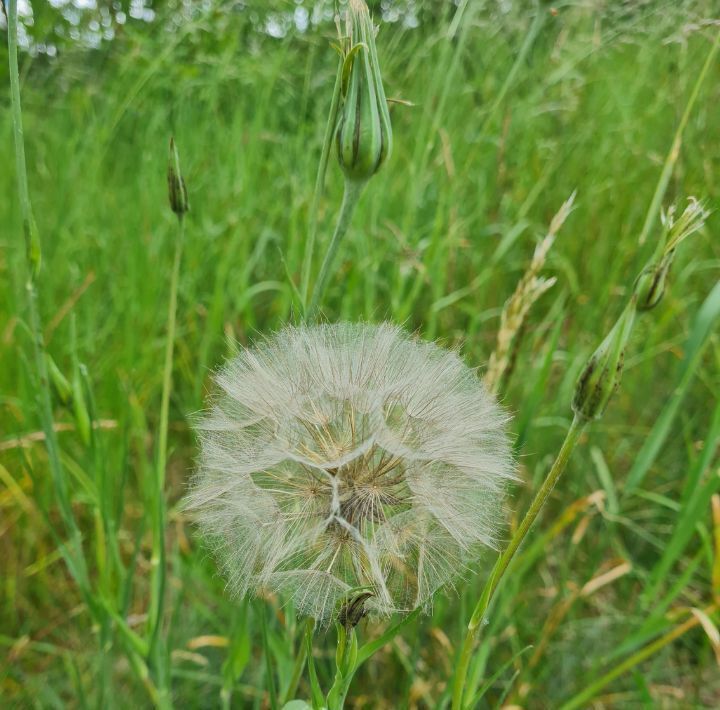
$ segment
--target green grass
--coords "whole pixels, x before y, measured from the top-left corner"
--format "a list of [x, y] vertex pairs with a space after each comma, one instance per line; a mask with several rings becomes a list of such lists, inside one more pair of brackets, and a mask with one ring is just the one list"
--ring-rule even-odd
[[[166, 202], [167, 140], [176, 136], [190, 200], [179, 285], [167, 476], [167, 633], [173, 697], [179, 707], [263, 707], [269, 688], [262, 640], [265, 635], [276, 689], [282, 699], [304, 643], [304, 624], [278, 599], [244, 602], [227, 597], [214, 562], [178, 506], [193, 466], [192, 415], [203, 407], [212, 371], [235, 347], [298, 316], [285, 270], [299, 283], [315, 176], [336, 68], [332, 22], [276, 40], [251, 28], [247, 14], [216, 6], [172, 34], [130, 22], [121, 37], [96, 52], [67, 47], [57, 61], [21, 55], [21, 82], [30, 191], [43, 250], [41, 310], [49, 352], [67, 377], [85, 364], [99, 430], [91, 448], [73, 430], [74, 416], [57, 405], [61, 454], [94, 588], [107, 590], [131, 628], [144, 634], [151, 597], [152, 515], [171, 271], [177, 223]], [[324, 300], [327, 319], [393, 320], [462, 350], [466, 362], [482, 367], [492, 353], [500, 312], [558, 207], [577, 189], [576, 206], [559, 235], [545, 271], [559, 281], [532, 309], [515, 370], [501, 400], [513, 413], [523, 480], [509, 501], [509, 519], [516, 524], [552, 463], [572, 417], [570, 406], [576, 375], [621, 311], [659, 235], [657, 219], [643, 246], [637, 244], [672, 141], [717, 29], [691, 19], [712, 17], [714, 2], [650, 3], [642, 9], [601, 11], [582, 3], [559, 4], [556, 16], [543, 4], [539, 21], [523, 2], [507, 13], [471, 0], [456, 14], [441, 12], [415, 29], [384, 23], [377, 41], [388, 95], [416, 105], [393, 105], [394, 154], [362, 196]], [[717, 448], [720, 443], [719, 218], [713, 213], [705, 229], [682, 246], [662, 305], [635, 326], [622, 385], [601, 422], [590, 426], [494, 602], [473, 669], [474, 687], [498, 673], [482, 703], [516, 702], [531, 707], [560, 707], [594, 680], [688, 620], [688, 607], [705, 608], [712, 602], [713, 541], [710, 497], [720, 489]], [[104, 665], [98, 648], [109, 632], [98, 627], [62, 559], [64, 533], [40, 429], [26, 306], [24, 254], [8, 91], [0, 101], [0, 335], [0, 697], [19, 707], [146, 706], [149, 697], [123, 650], [129, 639], [113, 627]], [[432, 616], [420, 617], [365, 664], [350, 690], [351, 707], [433, 707], [447, 700], [455, 655], [493, 559], [489, 554], [454, 592], [437, 598]], [[713, 650], [700, 624], [696, 624], [596, 692], [603, 706], [715, 707], [720, 689]], [[720, 62], [716, 58], [698, 94], [662, 204], [695, 195], [716, 210], [720, 196]], [[333, 157], [319, 215], [315, 275], [333, 227], [343, 183]], [[321, 687], [332, 685], [334, 637], [319, 634], [314, 661]], [[109, 571], [101, 535], [108, 517], [114, 517], [123, 572]], [[596, 590], [583, 585], [616, 567], [625, 572]], [[0, 85], [9, 86], [5, 45], [0, 48]], [[379, 636], [384, 628], [362, 622], [363, 638]], [[298, 695], [311, 696], [306, 671]]]

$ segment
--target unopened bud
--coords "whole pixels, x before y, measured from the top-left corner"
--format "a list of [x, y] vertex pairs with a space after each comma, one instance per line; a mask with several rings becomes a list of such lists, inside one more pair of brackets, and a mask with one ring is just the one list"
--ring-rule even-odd
[[46, 353], [46, 361], [49, 379], [52, 389], [58, 400], [63, 406], [67, 406], [71, 403], [72, 397], [72, 389], [70, 384], [59, 368], [50, 354]]
[[589, 359], [578, 380], [573, 398], [572, 407], [576, 415], [587, 420], [598, 419], [602, 416], [612, 396], [619, 385], [623, 369], [625, 349], [633, 326], [636, 310], [634, 300], [628, 305], [606, 338]]
[[172, 211], [180, 217], [186, 213], [189, 209], [188, 197], [185, 182], [180, 169], [179, 157], [174, 138], [171, 138], [167, 176], [169, 201]]
[[364, 182], [374, 175], [392, 151], [392, 132], [388, 107], [382, 81], [376, 49], [373, 24], [365, 0], [349, 0], [347, 20], [349, 40], [349, 46], [345, 54], [336, 142], [340, 165], [347, 179]]
[[91, 442], [91, 421], [86, 401], [80, 369], [83, 365], [77, 365], [73, 374], [72, 387], [72, 409], [76, 427], [78, 433], [82, 442], [88, 447]]
[[634, 293], [636, 297], [636, 306], [638, 311], [648, 311], [655, 307], [661, 300], [666, 290], [667, 278], [674, 254], [674, 251], [667, 255], [657, 264], [648, 267], [641, 272], [636, 281], [634, 287]]
[[338, 622], [344, 626], [347, 631], [356, 626], [368, 612], [365, 606], [367, 600], [373, 596], [373, 593], [365, 591], [349, 599], [342, 605], [338, 614]]
[[42, 257], [41, 246], [37, 226], [31, 213], [29, 218], [24, 221], [23, 227], [25, 231], [27, 253], [27, 257], [30, 268], [30, 274], [33, 281], [38, 277], [42, 263]]

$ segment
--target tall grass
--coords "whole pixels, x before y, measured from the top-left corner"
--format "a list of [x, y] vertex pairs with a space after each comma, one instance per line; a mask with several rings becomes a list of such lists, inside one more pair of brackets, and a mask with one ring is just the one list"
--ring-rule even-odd
[[[166, 536], [168, 601], [163, 623], [173, 699], [180, 707], [262, 707], [272, 686], [282, 700], [296, 682], [297, 658], [305, 652], [306, 627], [277, 598], [250, 603], [227, 599], [213, 563], [178, 506], [195, 456], [188, 417], [201, 408], [210, 372], [235, 346], [300, 314], [285, 271], [301, 283], [309, 213], [337, 63], [331, 21], [277, 40], [254, 29], [248, 12], [231, 12], [220, 3], [198, 12], [173, 34], [131, 23], [111, 45], [91, 52], [68, 48], [58, 60], [19, 56], [29, 186], [44, 260], [38, 304], [47, 349], [62, 372], [81, 383], [95, 427], [88, 446], [71, 411], [55, 403], [52, 412], [67, 489], [67, 507], [58, 506], [39, 413], [27, 295], [22, 220], [14, 170], [0, 171], [0, 581], [0, 695], [20, 705], [147, 704], [142, 637], [150, 607], [153, 547], [151, 501], [164, 393], [169, 393]], [[664, 205], [694, 193], [717, 207], [720, 127], [716, 119], [720, 67], [714, 61], [687, 117], [682, 116], [717, 32], [707, 22], [714, 4], [657, 2], [622, 12], [575, 3], [549, 8], [459, 2], [417, 27], [385, 23], [377, 39], [388, 96], [413, 102], [393, 105], [394, 156], [364, 191], [325, 298], [326, 317], [397, 321], [461, 349], [467, 362], [483, 366], [491, 355], [501, 312], [558, 206], [576, 189], [575, 205], [544, 267], [558, 282], [532, 309], [503, 401], [513, 412], [523, 481], [512, 498], [508, 540], [545, 475], [570, 423], [569, 404], [578, 372], [631, 293], [633, 277], [652, 252], [657, 238], [657, 186], [664, 182]], [[718, 218], [715, 214], [673, 265], [672, 288], [651, 319], [638, 321], [622, 386], [605, 416], [581, 442], [531, 538], [521, 547], [496, 598], [470, 669], [469, 688], [490, 684], [482, 702], [574, 707], [607, 693], [605, 702], [712, 707], [720, 689], [709, 637], [696, 613], [712, 601], [713, 538], [710, 500], [717, 491], [718, 407]], [[490, 558], [452, 594], [437, 599], [432, 616], [415, 619], [360, 670], [349, 695], [356, 707], [431, 706], [449, 702], [451, 677], [465, 628], [492, 562]], [[166, 145], [170, 133], [177, 137], [192, 205], [177, 286], [177, 329], [170, 394], [163, 365], [176, 224], [166, 202]], [[317, 218], [317, 255], [326, 249], [343, 181], [332, 163]], [[89, 561], [88, 586], [105, 605], [94, 611], [64, 563], [75, 544]], [[332, 639], [316, 633], [311, 665], [322, 687], [332, 686]], [[9, 94], [3, 94], [0, 118], [2, 165], [15, 164]], [[69, 515], [78, 523], [77, 543], [62, 522]], [[377, 638], [386, 629], [367, 624], [362, 636]], [[306, 672], [298, 694], [311, 696]], [[588, 677], [609, 681], [587, 690]]]

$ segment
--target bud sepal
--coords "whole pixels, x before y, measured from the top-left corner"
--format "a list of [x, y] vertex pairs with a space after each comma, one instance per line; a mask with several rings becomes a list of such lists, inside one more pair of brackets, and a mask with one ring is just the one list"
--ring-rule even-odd
[[636, 309], [634, 297], [628, 304], [608, 335], [589, 359], [577, 382], [572, 407], [576, 415], [586, 420], [599, 419], [603, 414], [610, 400], [620, 383], [624, 364], [624, 354], [634, 322]]

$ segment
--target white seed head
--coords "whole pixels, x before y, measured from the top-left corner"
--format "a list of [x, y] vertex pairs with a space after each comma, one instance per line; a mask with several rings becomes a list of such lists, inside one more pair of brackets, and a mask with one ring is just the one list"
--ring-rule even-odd
[[505, 488], [514, 470], [506, 428], [507, 418], [473, 372], [456, 354], [414, 339], [393, 325], [337, 324], [286, 328], [228, 362], [216, 376], [218, 390], [209, 412], [199, 424], [201, 447], [199, 465], [187, 504], [213, 544], [233, 592], [239, 595], [269, 589], [294, 602], [299, 611], [327, 623], [341, 600], [361, 586], [373, 593], [366, 606], [378, 615], [428, 606], [435, 591], [461, 576], [483, 547], [495, 547]]

